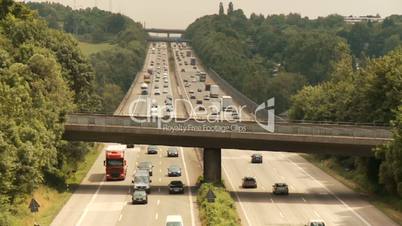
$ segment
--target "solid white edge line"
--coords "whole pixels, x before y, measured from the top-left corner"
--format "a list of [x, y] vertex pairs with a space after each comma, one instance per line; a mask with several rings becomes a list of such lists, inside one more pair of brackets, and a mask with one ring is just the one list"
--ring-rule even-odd
[[186, 182], [188, 186], [188, 195], [190, 206], [191, 224], [192, 226], [196, 226], [195, 225], [194, 209], [193, 204], [192, 193], [190, 183], [190, 181], [187, 169], [186, 162], [184, 158], [184, 152], [183, 147], [180, 147], [181, 153], [181, 158], [182, 160], [185, 173]]
[[224, 165], [222, 163], [222, 166], [224, 173], [225, 174], [228, 181], [232, 189], [235, 194], [236, 198], [237, 199], [244, 216], [245, 216], [247, 223], [249, 226], [253, 226], [252, 225], [248, 216], [246, 212], [242, 202], [238, 194], [235, 190], [235, 188], [228, 174]]
[[372, 225], [368, 222], [358, 213], [346, 203], [334, 193], [330, 190], [323, 184], [315, 178], [308, 173], [301, 167], [290, 159], [291, 158], [286, 158], [290, 163], [294, 165], [302, 171], [303, 171], [303, 173], [312, 179], [326, 190], [329, 194], [333, 196], [343, 205], [357, 217], [365, 224], [368, 226], [370, 226]]
[[75, 226], [80, 226], [83, 220], [87, 214], [89, 206], [93, 203], [100, 190], [100, 189], [103, 185], [105, 181], [106, 177], [104, 176], [103, 175], [102, 181], [98, 186], [98, 187], [94, 195], [93, 194], [89, 203], [87, 203], [87, 204], [77, 223], [76, 222]]

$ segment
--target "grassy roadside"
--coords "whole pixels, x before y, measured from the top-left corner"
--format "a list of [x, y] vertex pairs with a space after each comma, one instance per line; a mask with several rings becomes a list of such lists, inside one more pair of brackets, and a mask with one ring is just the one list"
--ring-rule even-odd
[[302, 157], [322, 170], [346, 186], [359, 193], [369, 194], [368, 196], [368, 201], [377, 208], [381, 210], [385, 214], [398, 224], [402, 226], [402, 200], [394, 196], [389, 196], [370, 194], [367, 189], [354, 181], [350, 179], [351, 175], [340, 167], [335, 164], [331, 163], [330, 160], [323, 161], [318, 159], [311, 155], [302, 155]]
[[[34, 224], [35, 221], [42, 226], [50, 225], [52, 221], [70, 197], [74, 191], [69, 190], [60, 192], [53, 188], [48, 187], [44, 185], [42, 185], [34, 192], [33, 196], [40, 204], [39, 212], [34, 215], [31, 214], [28, 208], [29, 203], [32, 197], [30, 196], [28, 197], [16, 207], [17, 213], [12, 220], [13, 224], [17, 226], [24, 225], [30, 226]], [[94, 148], [86, 155], [84, 161], [80, 162], [78, 166], [77, 170], [71, 177], [67, 179], [67, 184], [79, 184], [83, 179], [92, 166], [95, 161], [101, 152], [99, 151], [103, 148], [103, 144], [96, 144]]]
[[79, 47], [84, 55], [88, 56], [94, 53], [96, 53], [105, 50], [111, 49], [116, 45], [114, 45], [107, 43], [92, 43], [84, 42], [80, 41], [79, 43]]
[[[203, 183], [198, 191], [197, 198], [197, 202], [199, 209], [200, 215], [200, 219], [203, 226], [241, 226], [240, 219], [236, 210], [234, 200], [224, 187], [216, 186], [210, 183]], [[211, 203], [206, 199], [207, 194], [210, 189], [213, 191], [216, 197], [215, 202]]]

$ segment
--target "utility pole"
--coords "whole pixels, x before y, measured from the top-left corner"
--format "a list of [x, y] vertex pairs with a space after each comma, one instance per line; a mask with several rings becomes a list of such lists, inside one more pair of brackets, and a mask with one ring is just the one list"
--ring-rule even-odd
[[109, 0], [109, 10], [111, 13], [113, 9], [112, 8], [112, 0]]

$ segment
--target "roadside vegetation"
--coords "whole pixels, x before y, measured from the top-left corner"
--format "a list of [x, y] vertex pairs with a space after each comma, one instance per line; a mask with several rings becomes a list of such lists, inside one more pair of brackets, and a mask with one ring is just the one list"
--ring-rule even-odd
[[[83, 159], [77, 164], [77, 168], [66, 179], [65, 188], [60, 187], [56, 189], [45, 185], [39, 185], [37, 189], [33, 192], [32, 196], [30, 195], [26, 196], [25, 200], [16, 206], [16, 214], [11, 217], [12, 225], [34, 225], [35, 222], [43, 226], [50, 225], [52, 221], [68, 200], [74, 191], [84, 178], [99, 155], [100, 151], [103, 147], [103, 144], [98, 144], [87, 153]], [[27, 208], [32, 197], [33, 197], [40, 203], [39, 213], [31, 214], [29, 208]]]
[[315, 19], [309, 19], [298, 14], [264, 16], [253, 14], [248, 18], [241, 9], [234, 10], [233, 4], [229, 4], [226, 14], [222, 3], [217, 14], [202, 17], [190, 25], [186, 31], [186, 37], [192, 40], [192, 45], [205, 64], [215, 70], [226, 80], [250, 98], [258, 103], [275, 96], [275, 109], [277, 114], [284, 112], [293, 120], [306, 120], [365, 123], [381, 125], [391, 125], [394, 141], [373, 151], [374, 157], [354, 157], [323, 155], [310, 155], [310, 160], [322, 166], [328, 166], [339, 175], [350, 180], [368, 194], [372, 202], [389, 215], [399, 222], [402, 211], [400, 200], [402, 199], [402, 16], [395, 15], [385, 18], [383, 22], [374, 23], [364, 22], [353, 24], [346, 24], [342, 16], [332, 15]]
[[82, 161], [91, 149], [91, 145], [78, 142], [67, 142], [61, 140], [64, 118], [67, 113], [74, 111], [98, 111], [100, 104], [100, 99], [94, 88], [95, 74], [89, 62], [81, 53], [76, 42], [71, 36], [59, 31], [48, 28], [45, 22], [23, 4], [10, 1], [3, 1], [0, 13], [0, 148], [0, 224], [9, 226], [18, 215], [19, 211], [16, 207], [22, 205], [29, 196], [42, 185], [57, 189], [65, 187], [66, 180], [77, 168], [77, 162]]
[[66, 32], [71, 34], [80, 41], [80, 47], [84, 54], [88, 57], [96, 75], [95, 84], [96, 92], [101, 98], [101, 107], [100, 111], [106, 113], [113, 113], [129, 88], [137, 72], [141, 70], [145, 59], [146, 47], [146, 33], [142, 30], [142, 25], [123, 15], [104, 11], [97, 8], [90, 8], [75, 10], [69, 7], [56, 3], [38, 3], [30, 2], [28, 4], [31, 9], [37, 10], [38, 14], [47, 21], [49, 27]]
[[[85, 175], [100, 152], [91, 143], [69, 142], [61, 140], [65, 115], [71, 112], [111, 112], [121, 100], [132, 79], [141, 66], [145, 55], [145, 34], [140, 25], [121, 15], [108, 13], [97, 9], [76, 12], [59, 5], [45, 3], [41, 4], [31, 3], [27, 5], [10, 1], [2, 1], [0, 11], [0, 178], [0, 225], [32, 225], [33, 219], [26, 206], [32, 197], [37, 198], [41, 204], [40, 211], [36, 218], [42, 225], [48, 225]], [[97, 40], [89, 39], [103, 34], [92, 35], [92, 29], [82, 33], [65, 34], [64, 25], [67, 16], [73, 14], [82, 14], [79, 20], [66, 23], [81, 23], [86, 19], [91, 18], [90, 23], [84, 23], [88, 27], [106, 26], [104, 22], [115, 28], [118, 23], [121, 30], [108, 30], [107, 39]], [[84, 43], [93, 43], [107, 47], [86, 57], [79, 48], [77, 37]], [[45, 20], [29, 8], [36, 6], [49, 13], [50, 17]], [[58, 20], [51, 20], [52, 16], [57, 16]]]
[[[236, 210], [234, 201], [230, 195], [224, 187], [215, 185], [210, 183], [202, 183], [198, 191], [197, 197], [197, 201], [199, 209], [200, 219], [203, 226], [241, 226], [240, 219]], [[210, 189], [214, 193], [216, 197], [214, 202], [208, 202], [207, 198], [207, 194]]]
[[234, 9], [233, 4], [229, 4], [225, 13], [224, 5], [220, 5], [218, 14], [210, 15], [199, 18], [187, 28], [185, 36], [192, 41], [192, 46], [198, 55], [207, 66], [212, 68], [227, 81], [244, 94], [259, 104], [271, 97], [275, 97], [275, 109], [278, 114], [288, 110], [291, 105], [291, 96], [295, 94], [306, 85], [315, 85], [330, 79], [337, 65], [345, 55], [352, 57], [353, 69], [361, 67], [369, 58], [382, 56], [402, 44], [402, 16], [392, 16], [387, 18], [381, 23], [358, 23], [354, 25], [346, 24], [341, 15], [331, 15], [314, 19], [310, 19], [295, 13], [284, 15], [262, 15], [252, 14], [247, 18], [241, 9]]

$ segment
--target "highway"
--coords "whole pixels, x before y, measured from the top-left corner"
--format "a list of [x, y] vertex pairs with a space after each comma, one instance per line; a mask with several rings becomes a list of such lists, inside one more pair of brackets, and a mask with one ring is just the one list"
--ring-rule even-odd
[[[241, 219], [242, 225], [251, 226], [276, 225], [305, 225], [309, 219], [324, 219], [328, 225], [348, 225], [352, 226], [365, 225], [397, 225], [361, 197], [305, 160], [299, 154], [285, 153], [261, 152], [264, 159], [263, 164], [250, 164], [250, 156], [254, 151], [234, 150], [222, 150], [222, 174], [226, 187], [232, 194], [236, 201], [236, 207]], [[160, 145], [158, 155], [146, 155], [147, 145], [135, 145], [135, 147], [125, 151], [128, 164], [128, 175], [124, 181], [105, 181], [104, 152], [100, 155], [79, 187], [53, 221], [53, 226], [82, 226], [139, 225], [143, 226], [164, 225], [166, 216], [177, 214], [181, 215], [186, 226], [200, 225], [196, 202], [195, 185], [198, 176], [202, 175], [202, 159], [199, 150], [192, 148], [179, 148], [179, 158], [166, 158], [166, 147]], [[166, 98], [171, 95], [174, 100], [183, 98], [195, 106], [200, 99], [207, 110], [219, 98], [204, 100], [206, 93], [204, 83], [199, 81], [194, 73], [204, 70], [197, 59], [196, 65], [190, 65], [190, 57], [186, 56], [186, 51], [191, 50], [189, 46], [171, 44], [175, 67], [169, 66], [168, 45], [160, 43], [150, 43], [143, 70], [135, 80], [123, 102], [121, 110], [114, 114], [127, 115], [149, 115], [152, 103], [158, 105], [159, 117], [168, 113], [163, 109]], [[143, 161], [151, 161], [154, 166], [151, 193], [148, 197], [148, 205], [131, 205], [132, 184], [131, 180], [137, 164]], [[179, 179], [187, 185], [185, 195], [169, 195], [167, 186], [171, 179], [166, 176], [168, 166], [176, 164], [182, 168], [183, 174]], [[290, 196], [275, 196], [271, 194], [272, 184], [278, 182], [286, 182], [290, 189]], [[141, 86], [144, 82], [143, 77], [151, 66], [159, 76], [152, 76], [148, 89], [148, 95], [141, 95]], [[254, 176], [258, 185], [257, 189], [241, 189], [241, 181], [244, 176]], [[192, 107], [179, 103], [175, 108], [174, 116], [196, 115], [188, 110]], [[206, 83], [215, 84], [207, 74]], [[244, 113], [240, 117], [250, 119], [251, 115]], [[150, 98], [156, 101], [145, 103]], [[226, 95], [220, 90], [219, 95]], [[196, 97], [191, 100], [191, 94]], [[167, 76], [165, 83], [164, 72]]]
[[[256, 151], [232, 150], [227, 149], [222, 152], [222, 169], [225, 185], [235, 199], [237, 208], [243, 225], [253, 226], [270, 225], [305, 225], [310, 219], [323, 219], [327, 225], [348, 225], [352, 226], [387, 225], [397, 225], [380, 211], [351, 190], [346, 187], [339, 182], [308, 162], [297, 154], [289, 153], [261, 152], [264, 160], [263, 164], [250, 164], [251, 156]], [[187, 97], [194, 93], [196, 98], [189, 101], [196, 106], [196, 99], [201, 99], [205, 94], [204, 90], [205, 84], [192, 78], [197, 70], [205, 71], [197, 60], [196, 66], [177, 62], [178, 71], [184, 83], [191, 83], [186, 89]], [[290, 190], [290, 196], [278, 196], [272, 195], [272, 185], [279, 182], [288, 183]], [[251, 176], [257, 179], [258, 189], [241, 189], [242, 177]], [[185, 46], [179, 47], [173, 43], [174, 52], [179, 51], [186, 52], [192, 49]], [[245, 111], [240, 117], [249, 120], [252, 116]], [[203, 103], [208, 108], [212, 101], [219, 101], [216, 99], [212, 99]], [[210, 84], [215, 84], [208, 74], [206, 82]], [[220, 89], [219, 96], [227, 95]], [[185, 57], [182, 62], [189, 61], [189, 57]], [[197, 92], [200, 87], [203, 92]]]
[[[87, 226], [134, 225], [143, 226], [164, 225], [167, 215], [181, 215], [185, 225], [195, 226], [200, 225], [196, 203], [196, 191], [194, 187], [198, 178], [202, 173], [198, 151], [193, 148], [179, 148], [179, 158], [166, 158], [166, 146], [159, 146], [159, 151], [157, 155], [150, 155], [146, 154], [147, 145], [138, 145], [125, 151], [128, 165], [127, 176], [124, 181], [105, 181], [105, 168], [103, 164], [105, 157], [104, 153], [100, 154], [96, 161], [78, 188], [50, 225], [59, 226]], [[120, 112], [114, 113], [122, 115], [130, 114], [135, 115], [142, 115], [149, 114], [150, 103], [154, 103], [163, 107], [165, 98], [172, 94], [174, 99], [178, 98], [175, 77], [169, 70], [168, 61], [168, 55], [166, 45], [158, 44], [160, 51], [154, 50], [150, 47], [148, 51], [143, 69], [129, 91]], [[154, 173], [152, 177], [151, 192], [148, 196], [148, 205], [131, 205], [132, 177], [138, 163], [143, 161], [151, 161], [154, 166]], [[173, 164], [178, 165], [182, 168], [183, 176], [174, 179], [182, 180], [185, 185], [185, 194], [172, 195], [168, 194], [168, 184], [172, 179], [167, 176], [167, 168]], [[143, 76], [153, 63], [155, 68], [160, 66], [161, 74], [158, 82], [153, 75], [149, 87], [149, 95], [141, 95], [141, 85], [143, 81]], [[177, 114], [186, 115], [184, 107], [179, 105], [177, 109]], [[160, 95], [155, 95], [155, 85], [159, 85]], [[168, 75], [165, 83], [162, 75], [166, 69]], [[148, 98], [154, 99], [157, 101], [145, 103]], [[105, 144], [106, 147], [115, 144]], [[167, 83], [167, 87], [162, 86]], [[160, 114], [165, 114], [161, 110]], [[140, 104], [131, 104], [136, 102]]]

